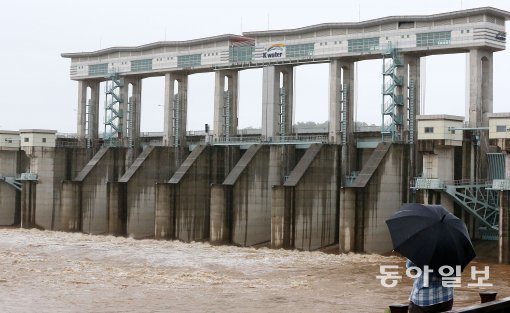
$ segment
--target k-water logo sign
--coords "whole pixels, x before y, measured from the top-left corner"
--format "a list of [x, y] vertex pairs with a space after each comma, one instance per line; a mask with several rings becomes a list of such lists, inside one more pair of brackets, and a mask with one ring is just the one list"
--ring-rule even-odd
[[267, 59], [274, 58], [285, 58], [285, 45], [283, 44], [275, 44], [273, 45], [272, 45], [263, 52], [262, 57]]

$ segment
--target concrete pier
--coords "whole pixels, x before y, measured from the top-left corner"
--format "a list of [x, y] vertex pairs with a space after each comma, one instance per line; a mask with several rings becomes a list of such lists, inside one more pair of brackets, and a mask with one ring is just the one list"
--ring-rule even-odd
[[139, 146], [140, 129], [141, 109], [142, 79], [138, 77], [122, 77], [122, 84], [120, 88], [120, 96], [122, 100], [120, 109], [121, 116], [118, 124], [121, 131], [120, 139], [124, 147], [134, 148], [134, 155], [129, 155], [129, 165], [136, 157], [136, 153]]
[[[141, 238], [154, 237], [154, 223], [156, 204], [156, 183], [162, 183], [168, 180], [176, 170], [175, 165], [175, 149], [168, 147], [147, 147], [139, 156], [117, 182], [110, 182], [110, 201], [116, 201], [110, 209], [110, 221], [119, 219], [117, 225], [124, 223], [121, 217], [125, 216], [125, 235], [136, 238]], [[118, 226], [112, 229], [119, 229]]]
[[238, 160], [240, 154], [239, 147], [221, 146], [209, 146], [203, 145], [195, 148], [166, 184], [159, 184], [157, 188], [156, 221], [156, 238], [178, 239], [187, 242], [208, 240], [210, 235], [210, 210], [211, 198], [210, 185], [222, 182]]
[[294, 72], [292, 66], [269, 66], [263, 68], [263, 83], [262, 106], [262, 137], [269, 141], [276, 140], [278, 136], [287, 136], [292, 134], [294, 99], [293, 101]]
[[98, 141], [99, 137], [98, 135], [99, 123], [99, 106], [100, 84], [101, 80], [95, 79], [91, 79], [89, 80], [83, 80], [78, 82], [78, 93], [77, 126], [77, 135], [79, 143], [83, 147], [87, 147], [87, 141], [91, 144], [97, 147], [99, 143]]
[[[20, 192], [13, 187], [4, 182], [0, 182], [0, 226], [8, 226], [18, 224], [20, 223]], [[16, 177], [21, 170], [24, 154], [22, 151], [10, 150], [0, 150], [0, 176], [7, 177]]]
[[331, 245], [337, 242], [338, 238], [337, 228], [338, 214], [338, 205], [339, 145], [325, 145], [315, 144], [308, 149], [284, 183], [282, 187], [273, 186], [271, 234], [271, 248], [287, 248], [311, 251]]
[[33, 228], [37, 227], [36, 218], [36, 211], [37, 195], [36, 182], [28, 181], [23, 184], [21, 194], [21, 205], [20, 212], [21, 210], [20, 216], [21, 222], [20, 226], [23, 228]]
[[168, 146], [184, 146], [186, 139], [187, 111], [187, 98], [188, 78], [187, 74], [173, 72], [171, 73], [165, 74], [165, 91], [164, 114], [164, 126], [163, 145]]
[[214, 110], [214, 121], [213, 125], [214, 137], [215, 140], [226, 139], [237, 136], [238, 114], [238, 71], [228, 70], [230, 71], [217, 71], [215, 75], [215, 87]]
[[[23, 172], [29, 172], [36, 173], [37, 178], [36, 183], [26, 183], [22, 186], [29, 188], [22, 194], [29, 198], [22, 201], [21, 212], [32, 212], [33, 215], [30, 220], [34, 223], [25, 223], [24, 225], [28, 227], [38, 227], [43, 229], [56, 230], [67, 230], [66, 226], [61, 224], [61, 214], [67, 215], [66, 210], [62, 210], [62, 181], [71, 179], [86, 163], [88, 159], [88, 154], [85, 148], [61, 148], [37, 146], [23, 148], [28, 158], [28, 164]], [[35, 197], [35, 202], [29, 200]], [[29, 207], [24, 207], [23, 205], [29, 205]]]
[[211, 224], [211, 236], [210, 241], [214, 243], [223, 242], [229, 237], [232, 244], [243, 246], [250, 246], [271, 241], [271, 213], [272, 185], [281, 185], [293, 168], [296, 161], [295, 152], [295, 147], [291, 145], [252, 145], [243, 155], [239, 161], [226, 178], [222, 185], [213, 186], [211, 197], [211, 215], [213, 220]]
[[[82, 222], [81, 199], [81, 182], [67, 180], [62, 182], [61, 205], [59, 225], [59, 229], [64, 231], [75, 232], [80, 232], [82, 229]], [[29, 188], [30, 184], [26, 187]]]
[[[73, 207], [62, 207], [63, 214], [70, 216], [80, 216], [75, 212], [81, 212], [81, 231], [85, 233], [96, 234], [109, 234], [109, 219], [108, 182], [113, 182], [117, 181], [125, 171], [125, 164], [126, 148], [120, 148], [102, 147], [73, 180], [74, 184], [80, 184], [79, 188], [73, 186], [73, 183], [64, 183], [67, 188], [66, 193], [68, 197], [80, 199], [80, 205], [75, 207], [76, 201], [70, 201]], [[67, 225], [79, 225], [80, 221], [68, 221]], [[73, 196], [68, 194], [74, 191], [80, 193]]]
[[210, 185], [220, 183], [223, 181], [234, 165], [239, 158], [239, 149], [235, 147], [221, 147], [201, 146], [196, 148], [169, 182], [175, 190], [175, 197], [174, 206], [176, 221], [175, 235], [177, 239], [185, 241], [196, 241], [208, 239], [210, 234], [210, 205], [211, 201], [210, 190]]
[[342, 192], [340, 196], [346, 198], [341, 202], [340, 213], [340, 223], [339, 240], [341, 249], [354, 249], [341, 251], [346, 252], [351, 251], [373, 253], [382, 253], [392, 250], [391, 241], [385, 220], [399, 208], [401, 204], [407, 202], [406, 196], [408, 185], [407, 177], [408, 165], [405, 161], [409, 150], [406, 145], [381, 143], [371, 154], [369, 159], [362, 162], [363, 167], [358, 176], [349, 189], [352, 190]]
[[[467, 115], [469, 118], [469, 127], [488, 127], [488, 114], [493, 113], [493, 52], [482, 49], [471, 49], [469, 53], [469, 67], [468, 71], [469, 79], [469, 110]], [[474, 135], [479, 135], [479, 144], [474, 145], [475, 150], [474, 153], [479, 164], [486, 164], [487, 160], [486, 153], [488, 152], [487, 148], [489, 139], [487, 132], [480, 132]], [[480, 166], [473, 172], [475, 179], [483, 179], [487, 177], [486, 166]]]
[[175, 211], [170, 209], [172, 203], [175, 198], [174, 189], [169, 183], [159, 183], [155, 185], [156, 191], [155, 197], [156, 201], [155, 206], [155, 219], [154, 223], [155, 233], [154, 235], [156, 239], [175, 239]]

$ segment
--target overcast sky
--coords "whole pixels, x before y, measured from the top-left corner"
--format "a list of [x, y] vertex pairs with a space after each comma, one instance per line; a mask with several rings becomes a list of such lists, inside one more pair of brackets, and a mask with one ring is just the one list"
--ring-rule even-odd
[[[76, 133], [77, 83], [69, 79], [70, 59], [62, 59], [59, 53], [89, 51], [115, 46], [135, 46], [163, 40], [184, 40], [226, 34], [240, 34], [244, 31], [293, 28], [328, 22], [349, 22], [395, 15], [424, 15], [477, 7], [490, 6], [510, 11], [510, 0], [436, 0], [418, 1], [402, 0], [298, 1], [294, 0], [264, 1], [242, 1], [226, 0], [204, 1], [191, 0], [181, 1], [147, 0], [141, 1], [121, 0], [56, 1], [17, 0], [3, 2], [0, 11], [1, 68], [2, 80], [0, 86], [0, 129], [16, 130], [27, 128], [55, 129], [61, 132]], [[465, 97], [465, 54], [426, 57], [426, 114], [445, 114], [464, 115]], [[328, 81], [329, 69], [326, 64], [298, 66], [296, 70], [296, 98], [295, 121], [311, 121], [322, 122], [328, 119]], [[380, 125], [381, 89], [381, 60], [359, 62], [359, 88], [357, 120]], [[214, 77], [212, 73], [190, 75], [188, 95], [188, 130], [202, 130], [204, 123], [212, 124], [213, 112]], [[239, 122], [240, 127], [261, 127], [262, 69], [241, 71]], [[142, 131], [163, 131], [163, 112], [164, 78], [151, 78], [143, 80], [142, 109]], [[494, 59], [494, 112], [510, 111], [509, 94], [510, 53], [505, 51], [496, 53]], [[102, 112], [105, 102], [100, 102]]]

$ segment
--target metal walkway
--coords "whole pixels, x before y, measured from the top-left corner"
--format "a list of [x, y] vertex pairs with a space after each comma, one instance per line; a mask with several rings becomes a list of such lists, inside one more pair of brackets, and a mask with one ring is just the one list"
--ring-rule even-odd
[[22, 184], [14, 177], [12, 177], [0, 176], [0, 182], [2, 182], [2, 181], [6, 183], [12, 187], [19, 191], [21, 191], [21, 188]]
[[[431, 179], [417, 178], [413, 189], [429, 189], [443, 191], [447, 194], [459, 205], [470, 214], [476, 218], [484, 227], [488, 236], [493, 236], [499, 229], [499, 196], [498, 191], [492, 188], [492, 184], [482, 181], [462, 181], [444, 182], [438, 179]], [[483, 235], [484, 229], [481, 229]]]
[[214, 145], [242, 145], [265, 144], [291, 144], [296, 145], [305, 144], [309, 145], [315, 143], [328, 143], [328, 135], [295, 135], [293, 136], [275, 136], [269, 140], [265, 140], [261, 137], [255, 137], [251, 136], [247, 137], [230, 137], [228, 141], [223, 138], [219, 138], [211, 143]]
[[17, 191], [21, 191], [22, 189], [22, 181], [37, 181], [38, 179], [38, 175], [34, 173], [23, 173], [19, 175], [21, 176], [16, 177], [8, 176], [4, 176], [0, 175], [0, 182], [4, 182], [6, 183], [17, 190]]

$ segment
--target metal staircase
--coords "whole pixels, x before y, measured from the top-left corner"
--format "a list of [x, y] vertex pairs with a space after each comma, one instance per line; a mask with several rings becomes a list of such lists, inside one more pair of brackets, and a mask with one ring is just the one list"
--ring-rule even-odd
[[383, 70], [382, 107], [382, 125], [381, 132], [383, 143], [385, 135], [391, 136], [391, 142], [402, 142], [403, 120], [403, 95], [401, 89], [403, 85], [403, 77], [398, 75], [397, 74], [397, 69], [403, 66], [402, 60], [397, 49], [390, 47], [383, 53]]
[[108, 81], [106, 82], [105, 91], [106, 96], [105, 101], [105, 123], [104, 141], [105, 145], [113, 146], [117, 144], [122, 137], [122, 128], [121, 119], [123, 115], [121, 105], [123, 101], [120, 95], [120, 88], [124, 85], [118, 73], [112, 73], [107, 77]]

